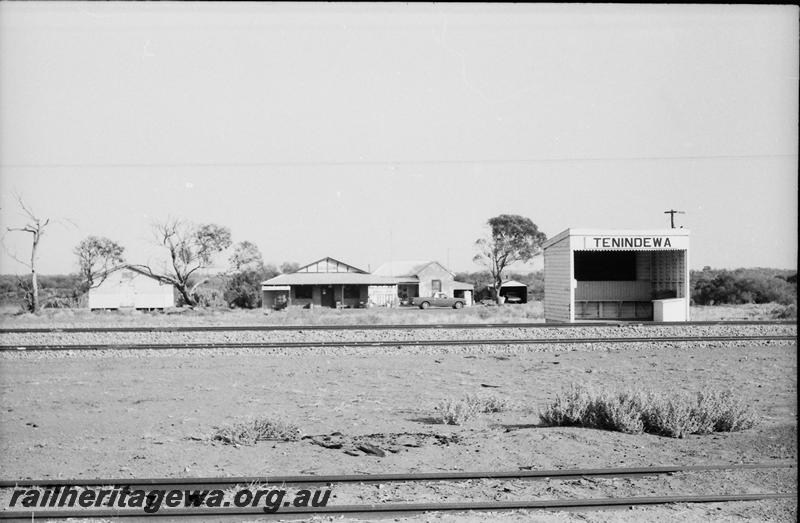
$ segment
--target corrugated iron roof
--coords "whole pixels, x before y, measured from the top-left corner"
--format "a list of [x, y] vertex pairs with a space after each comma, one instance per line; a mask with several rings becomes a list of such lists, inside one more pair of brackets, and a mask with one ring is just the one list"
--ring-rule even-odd
[[385, 263], [380, 266], [372, 273], [376, 275], [397, 277], [408, 276], [415, 276], [426, 266], [433, 262], [429, 260], [430, 261], [394, 261]]
[[359, 273], [343, 272], [341, 273], [297, 273], [283, 274], [262, 282], [262, 285], [393, 285], [397, 284], [399, 280], [395, 278], [365, 273]]

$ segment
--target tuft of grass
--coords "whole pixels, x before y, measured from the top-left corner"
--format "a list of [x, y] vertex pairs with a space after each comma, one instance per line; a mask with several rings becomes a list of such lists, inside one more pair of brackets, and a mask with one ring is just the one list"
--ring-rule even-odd
[[254, 419], [242, 421], [218, 428], [211, 439], [234, 445], [252, 445], [259, 441], [269, 440], [288, 441], [297, 441], [300, 437], [300, 432], [297, 426], [281, 421], [263, 417]]
[[462, 425], [474, 419], [479, 413], [479, 405], [467, 398], [454, 400], [450, 399], [441, 401], [435, 408], [436, 416], [442, 423], [452, 425]]
[[474, 401], [478, 403], [479, 412], [484, 413], [493, 413], [504, 412], [512, 409], [512, 402], [505, 398], [488, 394], [487, 396], [476, 396]]
[[504, 412], [511, 408], [511, 402], [504, 398], [493, 396], [466, 395], [459, 399], [449, 399], [441, 401], [435, 408], [436, 417], [442, 423], [452, 425], [463, 425], [476, 418], [479, 414], [488, 413]]
[[643, 432], [677, 438], [682, 438], [690, 434], [703, 434], [744, 430], [755, 426], [758, 420], [757, 413], [732, 392], [711, 390], [695, 394], [683, 393], [660, 393], [639, 391], [596, 391], [573, 384], [565, 393], [559, 395], [540, 415], [542, 423], [549, 426], [578, 426], [638, 434]]

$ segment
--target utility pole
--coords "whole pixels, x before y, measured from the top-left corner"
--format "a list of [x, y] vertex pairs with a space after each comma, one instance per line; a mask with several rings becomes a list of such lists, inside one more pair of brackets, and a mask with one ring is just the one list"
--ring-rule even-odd
[[674, 219], [674, 215], [677, 214], [685, 214], [685, 212], [683, 211], [679, 211], [671, 209], [667, 211], [664, 211], [664, 214], [670, 214], [670, 220], [671, 228], [673, 229], [675, 228]]

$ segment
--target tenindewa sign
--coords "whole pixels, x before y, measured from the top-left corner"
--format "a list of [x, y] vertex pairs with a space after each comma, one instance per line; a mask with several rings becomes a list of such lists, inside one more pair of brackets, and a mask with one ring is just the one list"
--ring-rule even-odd
[[[652, 235], [587, 235], [582, 238], [582, 247], [575, 247], [580, 250], [684, 250], [688, 249], [688, 236]], [[576, 245], [580, 246], [581, 242], [579, 240]]]

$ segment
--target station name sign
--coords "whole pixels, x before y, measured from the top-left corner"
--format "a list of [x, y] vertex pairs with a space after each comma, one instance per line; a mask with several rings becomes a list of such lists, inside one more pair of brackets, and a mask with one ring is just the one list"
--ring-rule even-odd
[[682, 236], [583, 236], [583, 250], [657, 250], [661, 249], [672, 250], [683, 250], [688, 249], [688, 237]]

